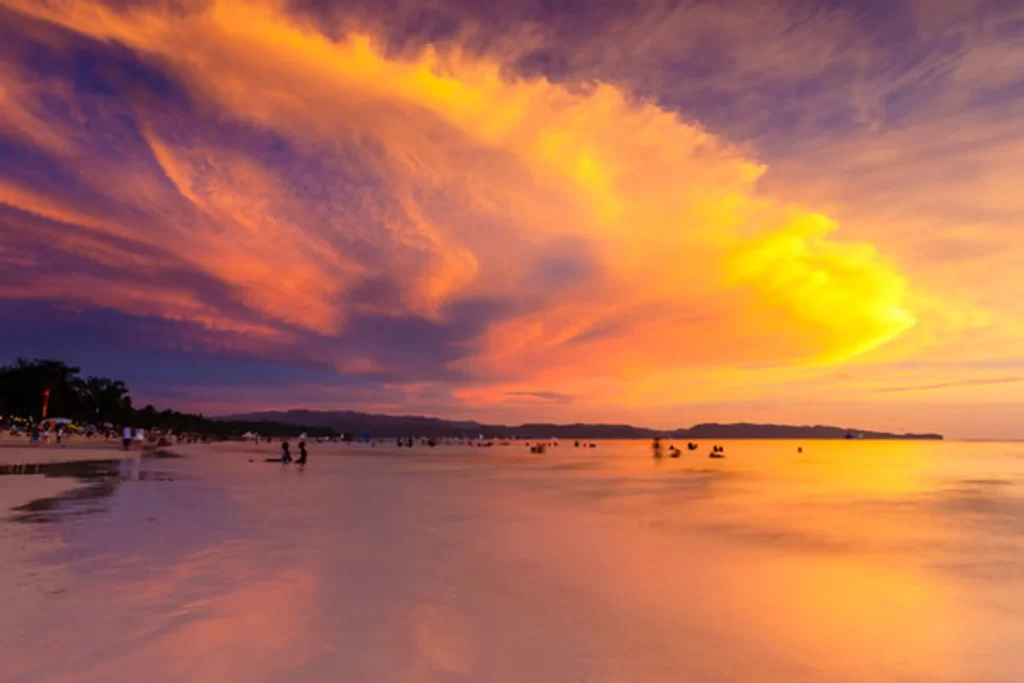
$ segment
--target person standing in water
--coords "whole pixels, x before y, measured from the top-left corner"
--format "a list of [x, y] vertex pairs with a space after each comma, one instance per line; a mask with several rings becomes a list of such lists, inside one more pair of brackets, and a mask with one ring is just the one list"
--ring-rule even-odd
[[264, 462], [273, 463], [288, 464], [292, 462], [292, 457], [289, 448], [289, 441], [281, 441], [281, 451], [279, 456], [275, 458], [266, 458]]
[[299, 456], [295, 463], [302, 465], [305, 465], [307, 461], [307, 455], [306, 445], [304, 441], [300, 441], [299, 446]]

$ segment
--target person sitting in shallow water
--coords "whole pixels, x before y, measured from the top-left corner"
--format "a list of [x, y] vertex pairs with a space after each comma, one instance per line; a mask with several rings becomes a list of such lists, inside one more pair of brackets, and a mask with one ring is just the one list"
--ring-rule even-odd
[[280, 457], [276, 459], [268, 459], [268, 462], [280, 462], [283, 464], [287, 464], [292, 462], [292, 457], [290, 451], [289, 442], [285, 441], [282, 441]]

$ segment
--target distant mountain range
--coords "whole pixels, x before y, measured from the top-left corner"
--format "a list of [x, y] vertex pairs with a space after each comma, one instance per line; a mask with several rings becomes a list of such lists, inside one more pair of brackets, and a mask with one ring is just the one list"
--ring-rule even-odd
[[795, 426], [744, 423], [728, 424], [707, 423], [673, 430], [658, 430], [619, 424], [563, 424], [531, 423], [515, 426], [484, 424], [473, 421], [455, 421], [423, 416], [395, 416], [346, 411], [289, 410], [257, 412], [226, 416], [216, 419], [252, 422], [268, 421], [314, 428], [328, 428], [360, 438], [368, 433], [374, 437], [389, 438], [412, 436], [433, 438], [454, 437], [468, 437], [548, 439], [647, 439], [657, 437], [677, 439], [843, 439], [849, 436], [866, 439], [943, 439], [941, 434], [897, 434], [828, 426]]

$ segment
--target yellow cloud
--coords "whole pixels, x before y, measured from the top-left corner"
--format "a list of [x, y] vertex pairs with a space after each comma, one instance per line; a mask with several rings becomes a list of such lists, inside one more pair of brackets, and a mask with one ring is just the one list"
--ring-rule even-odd
[[[136, 107], [156, 163], [202, 219], [192, 226], [177, 217], [174, 232], [147, 236], [240, 291], [242, 302], [273, 321], [327, 335], [342, 332], [350, 306], [444, 322], [447, 307], [468, 300], [501, 300], [511, 312], [488, 327], [479, 345], [454, 364], [484, 376], [520, 376], [549, 379], [559, 389], [587, 375], [626, 382], [601, 391], [626, 395], [659, 375], [697, 366], [730, 367], [745, 363], [834, 363], [886, 344], [914, 324], [904, 276], [869, 245], [833, 240], [836, 225], [823, 215], [758, 194], [757, 183], [767, 169], [748, 152], [610, 83], [579, 91], [541, 79], [513, 79], [504, 74], [501, 58], [429, 49], [414, 57], [391, 57], [368, 35], [352, 34], [335, 41], [274, 5], [217, 0], [192, 13], [138, 7], [120, 12], [92, 2], [14, 3], [21, 10], [100, 40], [119, 41], [177, 75], [203, 109], [282, 135], [305, 153], [329, 160], [315, 181], [338, 193], [319, 200], [289, 196], [275, 169], [246, 151], [215, 145], [183, 150], [159, 136], [159, 112]], [[386, 278], [396, 280], [399, 295], [380, 311], [371, 301], [344, 299], [362, 283]], [[369, 171], [376, 185], [343, 193], [347, 160]]]
[[842, 360], [873, 349], [891, 340], [915, 324], [915, 317], [905, 309], [905, 279], [881, 261], [871, 245], [827, 241], [826, 237], [838, 227], [828, 217], [791, 208], [783, 225], [768, 233], [740, 243], [726, 262], [727, 284], [750, 287], [758, 294], [749, 310], [749, 325], [762, 334], [769, 329], [775, 334], [797, 333], [817, 336], [823, 350], [818, 359], [824, 361]]

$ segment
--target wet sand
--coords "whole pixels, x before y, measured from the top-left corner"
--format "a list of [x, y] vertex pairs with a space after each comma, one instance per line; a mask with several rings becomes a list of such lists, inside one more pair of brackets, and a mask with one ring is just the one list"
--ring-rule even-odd
[[[44, 521], [0, 521], [1, 602], [0, 641], [8, 644], [4, 681], [539, 681], [591, 681], [1008, 683], [1018, 680], [1024, 605], [1024, 448], [1019, 444], [808, 444], [726, 443], [726, 460], [710, 461], [704, 452], [654, 463], [646, 443], [605, 443], [585, 454], [564, 445], [545, 456], [531, 456], [524, 447], [408, 449], [313, 445], [306, 468], [261, 462], [277, 452], [277, 444], [182, 447], [182, 460], [143, 459], [136, 477], [109, 477], [99, 498], [64, 499]], [[1, 487], [33, 477], [0, 477]]]
[[[106, 441], [96, 439], [72, 438], [63, 446], [42, 443], [32, 444], [26, 437], [5, 435], [0, 440], [0, 490], [0, 510], [11, 510], [38, 500], [44, 500], [66, 494], [80, 487], [82, 479], [89, 479], [92, 475], [88, 466], [75, 467], [74, 463], [104, 462], [109, 463], [127, 458], [139, 459], [141, 451], [123, 451], [120, 442]], [[63, 463], [71, 464], [70, 468], [60, 468]], [[17, 480], [6, 477], [18, 476]]]

